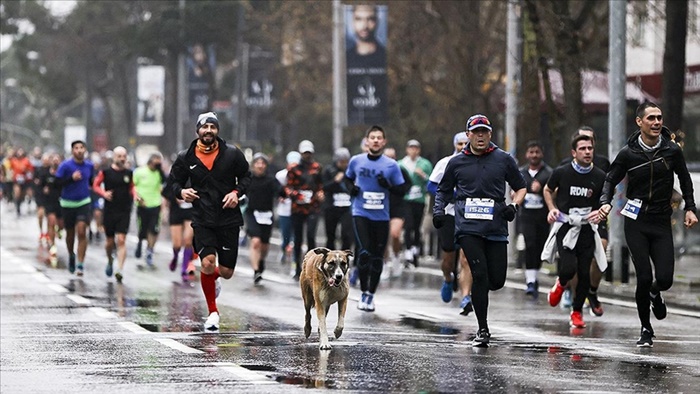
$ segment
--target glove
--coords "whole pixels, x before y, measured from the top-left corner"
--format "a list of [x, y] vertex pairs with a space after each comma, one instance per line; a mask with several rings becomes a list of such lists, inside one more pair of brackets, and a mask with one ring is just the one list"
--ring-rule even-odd
[[513, 221], [515, 219], [517, 211], [517, 205], [515, 204], [509, 204], [501, 213], [501, 217], [509, 222]]
[[360, 189], [358, 186], [354, 185], [353, 185], [349, 191], [349, 194], [354, 197], [358, 195], [360, 193]]
[[381, 173], [377, 175], [377, 181], [380, 186], [384, 188], [390, 188], [390, 185], [388, 180], [384, 177], [382, 173]]
[[433, 224], [436, 229], [439, 229], [444, 226], [446, 219], [445, 215], [434, 215], [432, 221], [433, 219]]

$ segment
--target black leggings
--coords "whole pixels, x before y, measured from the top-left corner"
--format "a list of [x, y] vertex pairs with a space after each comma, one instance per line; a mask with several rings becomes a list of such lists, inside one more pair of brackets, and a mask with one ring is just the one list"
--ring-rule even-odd
[[[625, 217], [624, 229], [627, 245], [630, 251], [635, 269], [637, 281], [635, 296], [641, 326], [651, 330], [650, 317], [650, 292], [657, 294], [661, 291], [667, 290], [672, 286], [674, 271], [674, 250], [670, 217], [663, 215], [646, 216], [640, 215], [636, 221]], [[650, 260], [654, 264], [655, 280], [652, 272]]]
[[549, 234], [550, 228], [549, 222], [547, 224], [546, 218], [538, 220], [533, 218], [521, 216], [521, 226], [526, 246], [525, 255], [525, 261], [526, 269], [534, 269], [539, 270], [542, 265], [541, 254]]
[[471, 235], [463, 235], [457, 241], [464, 252], [470, 266], [473, 278], [472, 293], [472, 300], [476, 316], [478, 321], [479, 329], [488, 329], [487, 318], [488, 305], [489, 301], [488, 296], [489, 291], [501, 289], [505, 283], [507, 271], [507, 242], [495, 241], [491, 241], [479, 236]]
[[352, 216], [349, 208], [345, 209], [329, 208], [324, 212], [326, 239], [326, 247], [332, 250], [337, 249], [336, 240], [336, 231], [339, 224], [341, 228], [341, 249], [346, 250], [351, 249], [353, 241], [353, 233], [351, 229], [352, 223]]
[[316, 247], [316, 234], [318, 218], [316, 213], [307, 214], [293, 213], [291, 215], [294, 237], [294, 257], [296, 264], [296, 275], [300, 276], [303, 258], [301, 255], [302, 253], [302, 245], [304, 237], [304, 226], [306, 223], [306, 232], [307, 250], [310, 251]]
[[383, 258], [387, 243], [389, 232], [389, 221], [373, 221], [363, 217], [357, 216], [352, 216], [355, 233], [357, 254], [355, 259], [359, 274], [360, 283], [362, 292], [368, 291], [373, 294], [375, 293], [379, 283], [383, 267]]
[[564, 248], [562, 244], [563, 239], [571, 227], [565, 223], [558, 232], [556, 236], [556, 241], [559, 254], [559, 260], [558, 275], [560, 283], [564, 286], [575, 276], [578, 275], [578, 280], [572, 305], [574, 311], [581, 312], [584, 303], [590, 288], [590, 266], [594, 255], [595, 245], [595, 236], [592, 228], [588, 225], [583, 226], [574, 249]]
[[423, 220], [425, 205], [424, 203], [409, 201], [406, 206], [407, 207], [404, 228], [404, 243], [407, 249], [414, 246], [421, 248], [421, 228]]

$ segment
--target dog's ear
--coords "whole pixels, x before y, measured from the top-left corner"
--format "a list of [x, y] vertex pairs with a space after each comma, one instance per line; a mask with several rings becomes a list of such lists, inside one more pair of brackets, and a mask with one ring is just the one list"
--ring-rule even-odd
[[346, 256], [350, 257], [354, 256], [353, 252], [350, 250], [343, 250], [343, 253], [347, 254], [346, 255]]
[[313, 248], [313, 252], [318, 255], [327, 255], [330, 251], [330, 250], [324, 247], [318, 247], [314, 249]]

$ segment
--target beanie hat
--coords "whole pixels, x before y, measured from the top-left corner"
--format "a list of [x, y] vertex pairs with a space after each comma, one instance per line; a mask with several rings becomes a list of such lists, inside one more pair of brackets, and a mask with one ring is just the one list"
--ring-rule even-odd
[[267, 164], [269, 164], [269, 157], [263, 153], [262, 152], [258, 152], [253, 155], [252, 160], [253, 163], [259, 159], [261, 159]]
[[348, 149], [344, 147], [340, 147], [334, 151], [333, 157], [333, 161], [346, 160], [347, 160], [351, 157], [350, 153]]
[[468, 138], [466, 132], [462, 131], [457, 133], [456, 133], [453, 138], [453, 145], [455, 145], [459, 142], [467, 142], [468, 140]]
[[297, 164], [301, 160], [301, 156], [299, 152], [295, 151], [291, 151], [287, 154], [286, 159], [287, 165], [292, 164]]
[[196, 131], [207, 123], [211, 123], [215, 125], [218, 131], [219, 129], [219, 123], [217, 115], [213, 112], [207, 112], [199, 115], [197, 121], [196, 127]]

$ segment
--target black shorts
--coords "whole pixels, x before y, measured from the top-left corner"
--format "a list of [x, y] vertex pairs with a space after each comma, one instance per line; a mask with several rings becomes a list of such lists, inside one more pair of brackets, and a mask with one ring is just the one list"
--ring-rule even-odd
[[[268, 224], [262, 224], [258, 223], [254, 214], [251, 210], [246, 210], [244, 218], [246, 227], [246, 232], [248, 236], [260, 238], [262, 243], [267, 244], [269, 243], [273, 226], [272, 223]], [[270, 217], [273, 212], [269, 212]]]
[[440, 245], [442, 251], [447, 252], [452, 252], [456, 250], [455, 237], [455, 217], [451, 215], [445, 215], [444, 225], [438, 230], [438, 237]]
[[62, 207], [62, 216], [64, 220], [64, 226], [66, 229], [70, 229], [74, 228], [77, 222], [83, 222], [89, 224], [91, 220], [91, 204], [88, 203], [82, 206], [75, 208], [70, 208]]
[[121, 213], [117, 212], [113, 212], [110, 210], [105, 210], [103, 220], [103, 225], [106, 237], [112, 238], [117, 234], [127, 234], [129, 229], [131, 215], [124, 212]]
[[389, 210], [391, 220], [395, 218], [405, 219], [407, 211], [407, 205], [406, 201], [401, 198], [397, 199], [391, 199], [390, 204]]
[[176, 203], [171, 203], [169, 211], [169, 225], [183, 225], [185, 221], [192, 221], [192, 208], [184, 209], [180, 208], [180, 206]]
[[46, 199], [44, 206], [45, 208], [45, 213], [46, 215], [55, 214], [57, 218], [62, 218], [62, 209], [58, 200], [52, 200]]
[[193, 226], [194, 234], [194, 241], [195, 249], [201, 258], [214, 254], [218, 256], [219, 264], [231, 269], [235, 269], [238, 255], [239, 233], [240, 229], [238, 226], [214, 228], [198, 226]]
[[159, 234], [160, 228], [160, 213], [161, 209], [160, 206], [154, 207], [143, 207], [139, 206], [137, 209], [137, 219], [139, 223], [139, 234]]

